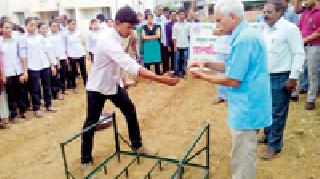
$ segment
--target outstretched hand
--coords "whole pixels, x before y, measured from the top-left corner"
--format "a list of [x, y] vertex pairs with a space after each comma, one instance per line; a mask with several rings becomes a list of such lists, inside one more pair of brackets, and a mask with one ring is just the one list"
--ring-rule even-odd
[[189, 72], [192, 78], [201, 79], [203, 79], [205, 75], [206, 74], [200, 71], [191, 71]]
[[180, 82], [180, 79], [178, 78], [174, 78], [173, 76], [173, 72], [169, 71], [171, 72], [168, 72], [162, 75], [160, 81], [160, 82], [169, 86], [174, 86]]

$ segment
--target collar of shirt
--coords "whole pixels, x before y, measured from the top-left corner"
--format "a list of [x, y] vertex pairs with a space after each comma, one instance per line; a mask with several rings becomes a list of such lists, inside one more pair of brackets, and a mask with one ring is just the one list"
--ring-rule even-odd
[[123, 43], [123, 40], [119, 33], [114, 29], [116, 28], [112, 28], [112, 33], [113, 33], [116, 40], [121, 44]]
[[243, 20], [233, 31], [230, 38], [230, 44], [232, 44], [237, 37], [246, 26], [248, 26], [248, 22], [244, 20]]
[[11, 42], [15, 40], [11, 37], [12, 38], [7, 39], [9, 38], [1, 38], [1, 41], [4, 42]]
[[280, 29], [282, 26], [285, 20], [282, 16], [278, 21], [276, 21], [274, 25], [271, 27], [267, 26], [269, 27], [267, 27], [269, 31], [276, 30], [276, 29]]

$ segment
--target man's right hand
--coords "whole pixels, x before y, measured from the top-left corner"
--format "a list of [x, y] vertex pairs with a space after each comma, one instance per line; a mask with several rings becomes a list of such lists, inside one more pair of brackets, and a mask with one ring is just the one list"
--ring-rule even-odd
[[169, 86], [174, 86], [180, 82], [180, 79], [179, 78], [175, 78], [171, 77], [167, 74], [160, 76], [160, 78], [159, 82], [165, 84]]
[[200, 68], [204, 65], [199, 61], [197, 60], [193, 60], [191, 61], [190, 61], [188, 66], [189, 68], [196, 67]]

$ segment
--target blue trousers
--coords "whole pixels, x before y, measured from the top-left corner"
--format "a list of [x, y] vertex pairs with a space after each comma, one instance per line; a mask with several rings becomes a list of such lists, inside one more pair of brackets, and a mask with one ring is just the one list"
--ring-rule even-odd
[[174, 72], [174, 73], [176, 76], [180, 76], [184, 77], [186, 73], [186, 70], [188, 58], [188, 48], [180, 49], [178, 47], [178, 51], [175, 54]]
[[286, 121], [288, 114], [289, 107], [290, 93], [287, 92], [285, 88], [286, 81], [287, 81], [289, 77], [289, 73], [283, 73], [285, 74], [270, 75], [271, 86], [272, 100], [272, 117], [273, 121], [271, 126], [264, 128], [265, 136], [268, 142], [268, 147], [275, 149], [275, 151], [280, 152], [283, 146], [283, 134]]
[[40, 73], [41, 71], [28, 70], [28, 82], [29, 90], [31, 94], [32, 103], [33, 111], [41, 110], [40, 109], [40, 105], [41, 95], [40, 88], [41, 90], [40, 83]]

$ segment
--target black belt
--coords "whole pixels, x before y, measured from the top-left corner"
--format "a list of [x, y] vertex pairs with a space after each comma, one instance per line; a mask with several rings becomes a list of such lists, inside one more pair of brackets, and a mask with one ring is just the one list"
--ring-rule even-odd
[[270, 76], [284, 75], [289, 75], [290, 73], [290, 71], [283, 71], [285, 72], [271, 73], [270, 72]]
[[320, 46], [320, 44], [307, 44], [305, 42], [304, 46], [306, 47], [307, 46]]

